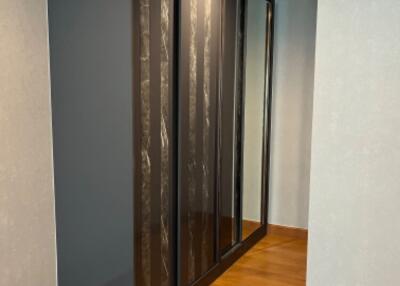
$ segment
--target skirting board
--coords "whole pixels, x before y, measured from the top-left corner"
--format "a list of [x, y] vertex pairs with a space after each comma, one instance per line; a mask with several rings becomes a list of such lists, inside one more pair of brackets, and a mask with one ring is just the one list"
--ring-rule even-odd
[[268, 235], [279, 235], [291, 237], [299, 239], [303, 239], [307, 240], [308, 238], [308, 231], [309, 230], [300, 228], [284, 226], [280, 225], [268, 224], [267, 231]]

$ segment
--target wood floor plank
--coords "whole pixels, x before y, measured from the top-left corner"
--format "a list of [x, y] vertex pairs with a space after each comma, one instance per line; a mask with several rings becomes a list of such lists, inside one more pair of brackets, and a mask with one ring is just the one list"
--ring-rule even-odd
[[303, 239], [295, 239], [292, 237], [272, 235], [268, 235], [257, 244], [241, 258], [217, 280], [211, 285], [216, 286], [259, 286], [263, 285], [272, 286], [304, 286], [306, 278], [307, 241]]

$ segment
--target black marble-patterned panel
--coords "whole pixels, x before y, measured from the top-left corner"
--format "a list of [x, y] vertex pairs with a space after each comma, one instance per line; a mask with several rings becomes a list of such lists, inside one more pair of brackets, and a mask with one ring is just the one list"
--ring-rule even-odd
[[166, 286], [174, 284], [174, 264], [172, 257], [173, 217], [172, 205], [173, 177], [174, 171], [172, 167], [173, 149], [173, 116], [172, 112], [173, 94], [172, 90], [173, 74], [172, 60], [173, 54], [173, 0], [134, 0], [135, 22], [134, 67], [135, 71], [134, 86], [135, 130], [134, 134], [135, 144], [135, 279], [136, 285], [159, 285]]
[[188, 258], [188, 278], [190, 282], [195, 279], [195, 266], [196, 262], [195, 255], [195, 228], [199, 227], [196, 223], [196, 173], [197, 166], [196, 153], [196, 131], [197, 127], [196, 122], [197, 116], [197, 87], [198, 83], [197, 72], [197, 48], [198, 20], [197, 14], [198, 12], [198, 0], [189, 0], [190, 6], [189, 14], [190, 24], [189, 61], [189, 109], [188, 118], [189, 122], [188, 139], [188, 160], [187, 164], [188, 172], [188, 222], [188, 237], [189, 241]]
[[215, 238], [216, 208], [215, 204], [216, 192], [216, 130], [218, 83], [219, 15], [219, 1], [207, 0], [189, 0], [181, 2], [181, 26], [180, 91], [179, 95], [180, 107], [180, 150], [181, 154], [180, 167], [180, 248], [180, 277], [182, 285], [189, 285], [209, 270], [215, 263]]
[[211, 41], [212, 23], [212, 0], [205, 0], [204, 25], [204, 44], [203, 48], [204, 52], [203, 59], [203, 115], [202, 126], [203, 130], [202, 151], [202, 169], [203, 173], [202, 182], [202, 212], [201, 223], [202, 227], [201, 242], [201, 272], [204, 273], [209, 269], [211, 261], [210, 260], [210, 232], [210, 228], [212, 225], [211, 216], [209, 215], [212, 211], [212, 205], [210, 205], [212, 193], [210, 183], [210, 163], [215, 159], [210, 156], [210, 114], [211, 78], [211, 61], [212, 45]]
[[169, 285], [169, 279], [170, 265], [173, 261], [169, 261], [170, 243], [169, 227], [170, 221], [170, 209], [169, 196], [170, 189], [169, 189], [171, 180], [170, 175], [170, 140], [169, 123], [171, 118], [170, 111], [170, 99], [171, 95], [169, 93], [170, 77], [170, 65], [169, 58], [170, 60], [169, 44], [170, 32], [169, 5], [169, 0], [161, 0], [161, 61], [160, 65], [161, 85], [160, 95], [161, 111], [161, 162], [161, 218], [161, 285], [165, 286]]

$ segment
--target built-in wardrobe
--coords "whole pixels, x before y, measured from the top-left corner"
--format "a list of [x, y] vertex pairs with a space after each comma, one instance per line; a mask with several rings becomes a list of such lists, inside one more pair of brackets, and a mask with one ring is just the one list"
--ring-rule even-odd
[[138, 285], [207, 285], [259, 239], [266, 234], [270, 111], [270, 78], [273, 5], [267, 0], [191, 0], [185, 1], [163, 0], [139, 0], [134, 7], [135, 14], [134, 65], [137, 71], [134, 76], [135, 194], [135, 280]]
[[49, 4], [49, 18], [56, 210], [58, 286], [174, 286], [209, 285], [235, 261], [267, 233], [267, 225], [272, 49], [273, 27], [273, 1], [267, 0], [51, 0]]

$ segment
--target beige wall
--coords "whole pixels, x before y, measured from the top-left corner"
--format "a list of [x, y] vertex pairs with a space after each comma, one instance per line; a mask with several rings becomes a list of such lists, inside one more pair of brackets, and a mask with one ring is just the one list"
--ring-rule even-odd
[[0, 286], [56, 286], [55, 220], [54, 215], [54, 205], [51, 128], [49, 66], [47, 15], [47, 2], [43, 0], [0, 0], [0, 139]]
[[317, 0], [277, 0], [275, 15], [274, 55], [272, 119], [271, 158], [269, 223], [304, 228], [308, 227], [308, 216], [310, 161], [312, 118], [315, 34]]
[[393, 286], [400, 285], [400, 246], [399, 242], [400, 232], [399, 214], [400, 206], [400, 35], [400, 0], [320, 0], [318, 4], [316, 59], [311, 171], [310, 230], [308, 269], [308, 286], [374, 286], [378, 285]]

